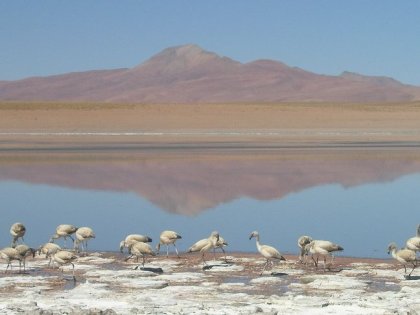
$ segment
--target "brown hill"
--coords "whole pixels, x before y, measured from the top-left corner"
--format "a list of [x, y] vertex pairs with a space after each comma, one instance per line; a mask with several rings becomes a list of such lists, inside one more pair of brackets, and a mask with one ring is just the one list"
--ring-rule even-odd
[[319, 75], [272, 60], [260, 60], [243, 64], [226, 57], [221, 57], [214, 53], [208, 52], [195, 45], [186, 45], [166, 49], [140, 65], [129, 69], [102, 70], [73, 73], [44, 77], [36, 77], [13, 81], [0, 81], [0, 100], [46, 100], [128, 102], [221, 102], [328, 101], [360, 102], [383, 101], [408, 101], [420, 99], [420, 87], [405, 85], [393, 79], [384, 77], [372, 77], [346, 72], [338, 76]]

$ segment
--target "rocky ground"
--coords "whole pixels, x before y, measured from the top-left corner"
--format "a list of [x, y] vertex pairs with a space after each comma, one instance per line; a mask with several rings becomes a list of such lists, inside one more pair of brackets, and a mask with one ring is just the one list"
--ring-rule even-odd
[[190, 314], [251, 314], [255, 313], [278, 314], [288, 313], [297, 314], [303, 313], [318, 314], [338, 313], [343, 314], [420, 314], [420, 273], [416, 269], [409, 280], [404, 277], [404, 269], [391, 260], [378, 260], [337, 257], [333, 266], [326, 270], [296, 263], [296, 256], [287, 256], [288, 260], [277, 264], [261, 275], [264, 259], [256, 255], [237, 253], [227, 257], [227, 263], [220, 259], [208, 261], [208, 267], [204, 269], [199, 255], [182, 254], [181, 258], [160, 256], [148, 260], [144, 268], [134, 269], [139, 264], [134, 261], [125, 262], [121, 253], [94, 253], [80, 256], [75, 263], [76, 281], [72, 279], [71, 266], [65, 266], [63, 271], [47, 267], [48, 261], [42, 257], [27, 260], [27, 271], [20, 274], [15, 262], [12, 271], [0, 274], [0, 313], [5, 314]]

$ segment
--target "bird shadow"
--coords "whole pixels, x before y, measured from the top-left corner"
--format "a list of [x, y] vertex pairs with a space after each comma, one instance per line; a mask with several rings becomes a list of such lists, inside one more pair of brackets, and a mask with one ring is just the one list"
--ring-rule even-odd
[[338, 273], [344, 270], [343, 268], [331, 269], [333, 268], [328, 268], [323, 272]]
[[420, 276], [410, 276], [406, 275], [405, 277], [404, 275], [405, 280], [420, 280]]
[[64, 278], [65, 282], [63, 289], [65, 290], [69, 290], [74, 289], [77, 285], [81, 283], [85, 283], [87, 281], [82, 281], [79, 279], [78, 281], [75, 277], [67, 278], [68, 277]]
[[204, 270], [210, 270], [215, 267], [230, 267], [234, 264], [223, 263], [225, 264], [220, 264], [206, 265], [201, 268]]
[[159, 274], [163, 273], [163, 269], [159, 267], [158, 268], [154, 267], [141, 267], [137, 266], [133, 269], [136, 270], [138, 270], [147, 271]]
[[270, 275], [275, 277], [279, 277], [286, 276], [289, 274], [282, 272], [271, 272], [271, 273]]

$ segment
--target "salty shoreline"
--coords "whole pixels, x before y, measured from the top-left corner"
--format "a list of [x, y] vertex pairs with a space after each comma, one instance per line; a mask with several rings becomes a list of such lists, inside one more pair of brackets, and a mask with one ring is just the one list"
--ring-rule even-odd
[[23, 313], [28, 314], [77, 314], [81, 313], [100, 314], [247, 314], [259, 312], [274, 313], [313, 314], [337, 313], [378, 314], [419, 312], [420, 274], [415, 270], [410, 281], [403, 277], [403, 269], [392, 260], [337, 257], [330, 271], [302, 265], [296, 262], [296, 256], [288, 255], [286, 262], [278, 263], [271, 269], [260, 275], [265, 260], [259, 255], [246, 253], [228, 253], [228, 263], [224, 262], [220, 253], [216, 254], [219, 259], [214, 261], [211, 253], [207, 254], [208, 265], [212, 267], [203, 271], [200, 254], [182, 254], [181, 258], [160, 256], [148, 259], [144, 270], [133, 268], [139, 264], [133, 261], [124, 262], [122, 253], [95, 252], [79, 258], [76, 262], [76, 283], [71, 278], [71, 269], [66, 265], [64, 274], [47, 266], [47, 260], [38, 256], [27, 261], [28, 271], [24, 274], [13, 273], [1, 274], [0, 279], [0, 311], [5, 314]]

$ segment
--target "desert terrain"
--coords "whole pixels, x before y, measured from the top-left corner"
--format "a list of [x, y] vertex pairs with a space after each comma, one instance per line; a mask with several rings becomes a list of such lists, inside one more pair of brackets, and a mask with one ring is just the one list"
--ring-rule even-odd
[[279, 145], [290, 143], [345, 143], [406, 142], [418, 141], [420, 137], [420, 102], [364, 104], [334, 103], [307, 103], [217, 104], [135, 104], [28, 102], [0, 102], [0, 147], [17, 147], [21, 145], [36, 146], [57, 141], [62, 145], [74, 143], [155, 143], [196, 143], [206, 142], [219, 143], [244, 142], [257, 144], [267, 142]]

